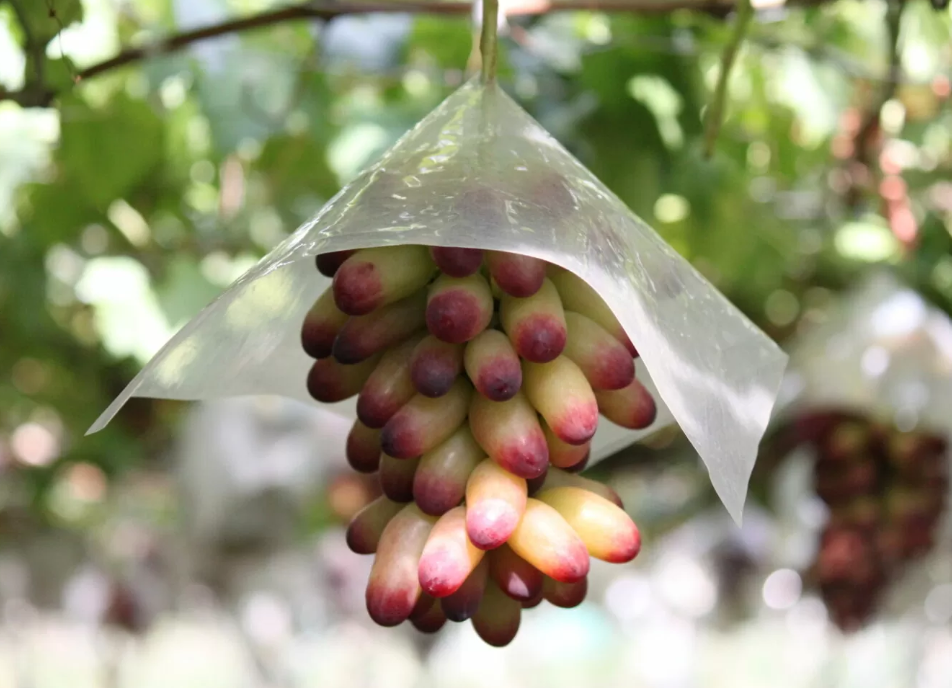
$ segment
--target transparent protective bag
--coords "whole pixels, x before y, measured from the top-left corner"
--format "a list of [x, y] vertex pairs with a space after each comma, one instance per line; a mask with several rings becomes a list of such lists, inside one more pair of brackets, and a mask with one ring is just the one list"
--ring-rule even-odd
[[[708, 468], [714, 486], [731, 515], [739, 521], [758, 445], [768, 422], [786, 364], [786, 355], [495, 84], [485, 85], [474, 79], [461, 87], [339, 193], [325, 207], [236, 282], [172, 338], [98, 419], [89, 432], [103, 428], [131, 396], [201, 400], [229, 396], [275, 394], [309, 401], [304, 382], [310, 362], [301, 349], [298, 333], [306, 311], [329, 284], [315, 271], [314, 256], [326, 252], [388, 245], [415, 244], [501, 250], [534, 256], [573, 271], [591, 285], [609, 305], [639, 351], [638, 374], [659, 400], [659, 417], [651, 428], [641, 432], [625, 431], [603, 420], [593, 444], [592, 460], [598, 460], [673, 421], [679, 423]], [[354, 418], [354, 402], [335, 404], [332, 410]]]
[[777, 406], [777, 420], [794, 415], [802, 409], [833, 407], [870, 415], [906, 431], [921, 426], [952, 438], [952, 323], [944, 313], [929, 304], [917, 293], [885, 271], [871, 275], [842, 297], [825, 315], [825, 319], [793, 342], [789, 349], [791, 360]]
[[[872, 273], [831, 305], [817, 324], [795, 339], [789, 347], [790, 362], [777, 403], [774, 425], [782, 426], [803, 413], [831, 410], [854, 413], [887, 423], [902, 431], [924, 430], [952, 440], [952, 322], [945, 313], [933, 306], [887, 271]], [[936, 574], [948, 582], [948, 562], [952, 561], [952, 516], [947, 505], [935, 535], [935, 547], [921, 560], [912, 562], [890, 585], [881, 610], [903, 615], [924, 607], [929, 614], [928, 596], [937, 584]], [[803, 447], [796, 453], [805, 469], [815, 458], [814, 449]], [[807, 476], [803, 489], [812, 490], [812, 470]], [[946, 494], [946, 505], [952, 503], [952, 488]], [[814, 539], [819, 525], [814, 523], [811, 529]]]

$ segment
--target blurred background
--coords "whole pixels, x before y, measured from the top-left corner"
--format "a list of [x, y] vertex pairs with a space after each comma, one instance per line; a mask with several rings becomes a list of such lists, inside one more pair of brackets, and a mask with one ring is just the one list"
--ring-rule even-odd
[[[322, 19], [279, 20], [291, 5], [267, 0], [0, 0], [0, 688], [198, 686], [300, 687], [545, 686], [946, 688], [952, 684], [952, 537], [948, 515], [948, 435], [952, 427], [952, 87], [952, 14], [943, 0], [754, 0], [756, 11], [728, 82], [724, 123], [708, 160], [703, 120], [737, 24], [730, 2], [703, 0], [612, 0], [609, 4], [512, 1], [501, 44], [500, 82], [531, 114], [766, 332], [797, 355], [754, 479], [743, 528], [736, 527], [716, 500], [698, 457], [674, 427], [589, 469], [618, 490], [644, 533], [644, 552], [629, 566], [594, 566], [588, 602], [570, 611], [544, 605], [525, 615], [518, 639], [504, 651], [486, 648], [467, 624], [435, 635], [373, 627], [364, 610], [363, 589], [371, 562], [346, 550], [342, 529], [374, 489], [348, 472], [341, 450], [347, 428], [316, 408], [274, 398], [228, 400], [205, 404], [133, 399], [106, 430], [86, 438], [83, 433], [167, 338], [463, 82], [473, 64], [473, 9], [465, 4], [380, 2], [355, 15], [346, 0], [308, 5]], [[258, 29], [226, 33], [167, 53], [147, 48], [160, 38], [243, 17]], [[869, 469], [856, 479], [824, 467], [844, 456]]]

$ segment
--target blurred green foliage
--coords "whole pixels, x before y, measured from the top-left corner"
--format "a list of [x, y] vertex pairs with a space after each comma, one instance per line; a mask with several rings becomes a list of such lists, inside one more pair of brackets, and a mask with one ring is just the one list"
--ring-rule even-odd
[[[32, 505], [50, 513], [46, 489], [77, 463], [93, 464], [110, 477], [131, 466], [161, 460], [179, 405], [137, 400], [105, 431], [84, 439], [83, 432], [171, 333], [328, 200], [340, 187], [460, 84], [472, 52], [472, 29], [468, 15], [371, 15], [286, 23], [194, 44], [190, 49], [133, 63], [73, 86], [73, 75], [129, 44], [279, 4], [260, 0], [135, 0], [121, 4], [98, 0], [0, 0], [0, 84], [9, 92], [31, 85], [58, 93], [50, 108], [29, 108], [0, 100], [0, 371], [0, 458], [4, 476], [0, 499], [6, 509]], [[884, 2], [842, 0], [804, 8], [759, 13], [729, 82], [727, 115], [713, 160], [701, 157], [702, 115], [716, 81], [720, 52], [730, 36], [730, 20], [697, 12], [659, 14], [564, 12], [512, 19], [500, 59], [502, 84], [560, 140], [756, 322], [781, 341], [818, 305], [872, 264], [892, 265], [945, 310], [952, 310], [952, 108], [948, 104], [952, 68], [952, 16], [920, 0], [906, 2], [896, 55], [902, 70], [891, 78]]]

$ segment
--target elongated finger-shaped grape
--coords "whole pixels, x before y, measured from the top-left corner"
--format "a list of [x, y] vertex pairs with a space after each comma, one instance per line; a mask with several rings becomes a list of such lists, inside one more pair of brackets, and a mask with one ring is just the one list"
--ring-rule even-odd
[[622, 427], [630, 429], [641, 429], [649, 427], [655, 420], [657, 413], [656, 403], [648, 390], [635, 378], [629, 385], [622, 389], [610, 391], [599, 391], [595, 393], [599, 411], [611, 421]]
[[379, 356], [374, 356], [354, 365], [345, 365], [332, 358], [326, 358], [315, 361], [308, 374], [306, 382], [308, 393], [317, 401], [328, 403], [338, 402], [356, 395], [364, 385], [379, 361]]
[[496, 251], [487, 251], [486, 260], [490, 273], [497, 284], [502, 291], [514, 297], [523, 298], [534, 295], [541, 287], [546, 273], [546, 263], [536, 258], [519, 254]]
[[566, 310], [583, 314], [589, 319], [594, 321], [623, 344], [632, 356], [637, 356], [637, 352], [630, 339], [607, 304], [589, 284], [570, 271], [551, 266], [547, 274], [557, 289]]
[[316, 301], [306, 315], [301, 329], [301, 342], [303, 350], [311, 357], [317, 359], [325, 358], [331, 355], [333, 344], [339, 332], [349, 318], [346, 314], [339, 310], [334, 302], [332, 291], [328, 288]]
[[500, 320], [503, 328], [518, 354], [526, 360], [541, 363], [549, 362], [561, 354], [565, 346], [567, 333], [562, 304], [557, 291], [550, 280], [545, 279], [539, 291], [527, 298], [516, 298], [505, 294], [500, 303]]
[[354, 470], [360, 473], [372, 473], [378, 470], [380, 461], [381, 450], [380, 445], [380, 430], [371, 428], [357, 419], [348, 435], [345, 447], [345, 452], [348, 463]]
[[480, 463], [473, 471], [469, 478], [466, 489], [466, 524], [469, 538], [476, 547], [486, 550], [498, 547], [507, 541], [517, 526], [525, 508], [527, 497], [527, 488], [526, 481], [504, 469], [490, 458]]
[[353, 316], [364, 315], [376, 309], [395, 302], [409, 296], [426, 285], [436, 269], [425, 246], [403, 245], [363, 249], [359, 250], [342, 263], [333, 278], [333, 291], [336, 304], [341, 311]]
[[353, 517], [348, 526], [346, 533], [346, 542], [351, 551], [358, 554], [373, 554], [377, 549], [380, 538], [385, 528], [392, 518], [404, 508], [405, 504], [392, 501], [385, 496], [381, 496], [366, 506]]
[[471, 618], [476, 611], [483, 596], [488, 576], [488, 563], [486, 558], [484, 557], [460, 587], [453, 593], [439, 600], [443, 611], [448, 620], [459, 623]]
[[567, 443], [559, 439], [547, 424], [543, 422], [543, 430], [547, 443], [550, 463], [554, 466], [564, 469], [572, 469], [586, 461], [590, 453], [590, 443], [575, 445]]
[[544, 599], [555, 606], [562, 608], [572, 608], [576, 607], [582, 603], [587, 595], [588, 587], [587, 577], [581, 580], [573, 583], [566, 583], [560, 582], [546, 576], [542, 587]]
[[379, 477], [380, 485], [384, 494], [393, 501], [405, 503], [413, 501], [413, 486], [415, 474], [420, 461], [419, 457], [415, 458], [401, 459], [395, 458], [385, 453], [380, 454]]
[[468, 426], [464, 424], [446, 440], [423, 455], [416, 470], [413, 487], [413, 498], [424, 513], [438, 516], [461, 503], [465, 495], [466, 485], [470, 475], [479, 462], [485, 458], [485, 453], [475, 440]]
[[436, 633], [445, 625], [447, 620], [438, 601], [424, 593], [421, 597], [421, 601], [427, 601], [422, 606], [419, 602], [411, 614], [410, 619], [411, 624], [421, 633], [430, 634]]
[[534, 495], [542, 491], [563, 487], [575, 487], [592, 492], [608, 500], [620, 508], [623, 508], [622, 500], [616, 491], [603, 483], [556, 468], [550, 467], [545, 476], [544, 480], [539, 484], [530, 486], [530, 494]]
[[411, 357], [410, 370], [413, 385], [420, 394], [429, 397], [440, 397], [448, 392], [463, 369], [463, 345], [447, 343], [431, 335], [427, 335], [416, 346]]
[[512, 398], [522, 387], [522, 370], [519, 358], [507, 336], [496, 329], [487, 329], [466, 344], [464, 355], [464, 365], [467, 374], [480, 394], [493, 401], [505, 401]]
[[458, 506], [443, 514], [436, 523], [430, 533], [419, 562], [419, 578], [421, 586], [426, 593], [437, 598], [445, 597], [457, 591], [480, 562], [485, 553], [473, 545], [468, 539], [466, 529], [466, 507]]
[[425, 295], [421, 292], [386, 306], [366, 315], [350, 318], [341, 329], [334, 342], [332, 351], [334, 358], [342, 363], [351, 364], [359, 362], [405, 340], [424, 327], [424, 309]]
[[357, 251], [355, 250], [344, 250], [325, 253], [316, 256], [316, 267], [321, 274], [328, 277], [333, 277], [341, 265], [351, 256]]
[[548, 466], [548, 450], [543, 432], [536, 413], [522, 392], [507, 401], [497, 402], [491, 401], [479, 394], [473, 395], [469, 413], [469, 421], [473, 436], [491, 458], [508, 471], [518, 476], [529, 479], [543, 474]]
[[[589, 462], [590, 456], [591, 456], [590, 451], [587, 451], [582, 459], [577, 463], [573, 465], [562, 468], [564, 470], [570, 473], [580, 473], [585, 470]], [[587, 446], [586, 444], [581, 446]]]
[[382, 532], [377, 548], [366, 591], [366, 604], [370, 617], [380, 626], [396, 626], [406, 620], [414, 609], [422, 592], [418, 578], [418, 562], [430, 531], [436, 519], [424, 514], [413, 504], [409, 504], [393, 517]]
[[362, 388], [358, 396], [356, 410], [358, 419], [370, 428], [382, 428], [392, 416], [416, 394], [410, 372], [411, 354], [422, 335], [410, 339], [385, 352], [374, 370]]
[[417, 394], [398, 411], [383, 427], [381, 435], [381, 445], [384, 452], [397, 458], [419, 457], [444, 441], [460, 427], [466, 417], [472, 394], [472, 388], [468, 381], [459, 377], [447, 394], [438, 398], [430, 398]]
[[540, 605], [544, 598], [542, 587], [540, 585], [540, 588], [536, 594], [532, 598], [521, 603], [521, 605], [523, 610], [530, 609], [534, 608]]
[[491, 320], [494, 308], [494, 303], [489, 285], [481, 275], [474, 274], [463, 278], [454, 278], [444, 275], [436, 279], [429, 288], [426, 310], [426, 324], [431, 334], [443, 341], [457, 344], [467, 342], [485, 329]]
[[487, 585], [478, 609], [472, 618], [472, 623], [476, 632], [484, 642], [495, 647], [503, 647], [509, 644], [516, 636], [520, 627], [522, 604], [503, 593], [491, 580]]
[[599, 410], [595, 395], [580, 368], [565, 356], [560, 356], [550, 362], [542, 364], [525, 361], [523, 368], [524, 390], [529, 401], [542, 416], [555, 435], [564, 442], [575, 445], [587, 444], [597, 431]]
[[584, 578], [588, 573], [590, 564], [589, 555], [584, 542], [560, 514], [553, 507], [534, 498], [529, 497], [523, 517], [508, 541], [509, 546], [520, 556], [549, 577], [561, 582], [576, 582]]
[[593, 389], [600, 390], [615, 390], [623, 388], [631, 383], [635, 375], [635, 367], [631, 353], [620, 341], [594, 321], [584, 315], [566, 310], [567, 339], [563, 354], [579, 366]]
[[534, 498], [555, 509], [580, 537], [592, 557], [613, 563], [623, 563], [633, 560], [640, 551], [641, 542], [639, 530], [627, 513], [616, 505], [595, 493], [576, 487], [562, 487], [539, 492]]
[[431, 257], [439, 269], [448, 276], [460, 278], [474, 274], [480, 269], [483, 259], [483, 250], [475, 249], [448, 247], [430, 247]]
[[522, 603], [530, 601], [539, 595], [542, 589], [543, 581], [543, 574], [537, 569], [519, 556], [507, 545], [503, 545], [488, 554], [490, 576], [503, 592]]

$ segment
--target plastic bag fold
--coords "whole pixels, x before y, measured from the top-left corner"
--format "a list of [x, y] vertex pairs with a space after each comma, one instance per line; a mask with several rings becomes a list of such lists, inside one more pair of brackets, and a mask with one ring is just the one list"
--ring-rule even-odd
[[[310, 363], [299, 344], [300, 325], [308, 308], [329, 283], [314, 270], [313, 256], [325, 252], [386, 245], [417, 244], [503, 250], [542, 258], [576, 273], [601, 294], [639, 350], [638, 373], [659, 400], [659, 418], [647, 432], [626, 431], [603, 420], [593, 445], [593, 461], [602, 458], [673, 420], [679, 423], [707, 466], [714, 486], [731, 515], [739, 521], [757, 448], [771, 414], [786, 363], [785, 354], [496, 85], [485, 86], [473, 80], [455, 92], [309, 220], [176, 334], [96, 421], [89, 432], [103, 428], [131, 396], [195, 400], [270, 393], [308, 401], [304, 380]], [[352, 401], [332, 407], [343, 414], [355, 415]]]

